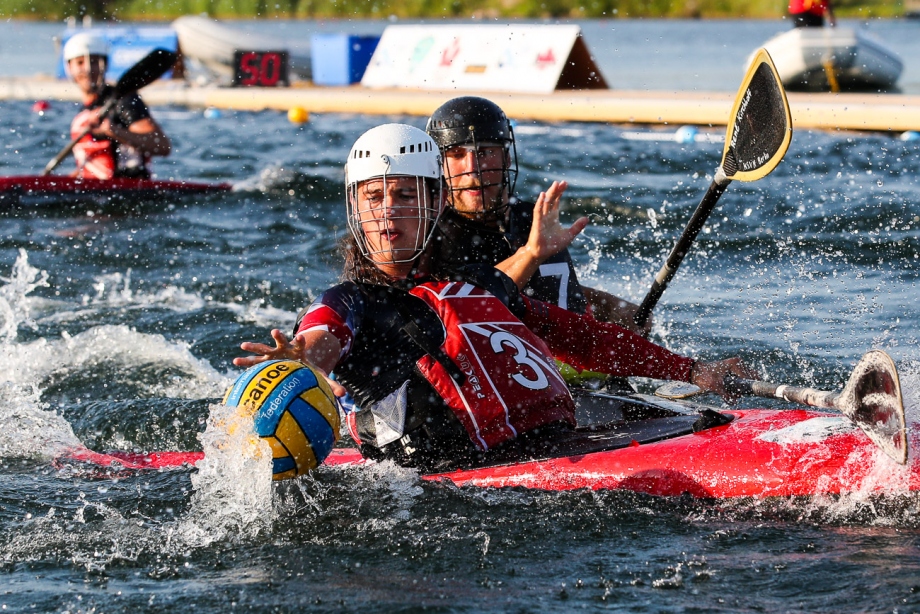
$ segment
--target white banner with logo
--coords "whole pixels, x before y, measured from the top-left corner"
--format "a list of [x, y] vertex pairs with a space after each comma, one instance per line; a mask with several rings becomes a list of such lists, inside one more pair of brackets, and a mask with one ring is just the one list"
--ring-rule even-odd
[[[361, 82], [364, 87], [379, 88], [391, 87], [441, 90], [549, 93], [556, 89], [563, 70], [576, 42], [580, 43], [580, 27], [575, 25], [395, 25], [386, 27]], [[590, 68], [597, 71], [588, 54], [584, 53]]]

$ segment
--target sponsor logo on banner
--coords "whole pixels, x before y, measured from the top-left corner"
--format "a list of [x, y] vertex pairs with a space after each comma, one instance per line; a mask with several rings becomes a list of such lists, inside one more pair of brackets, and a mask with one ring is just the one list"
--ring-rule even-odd
[[[435, 90], [549, 93], [555, 90], [568, 60], [576, 44], [583, 45], [578, 25], [437, 25], [400, 25], [387, 26], [362, 79], [362, 86], [377, 88], [399, 87]], [[593, 64], [584, 71], [592, 74], [597, 70]]]

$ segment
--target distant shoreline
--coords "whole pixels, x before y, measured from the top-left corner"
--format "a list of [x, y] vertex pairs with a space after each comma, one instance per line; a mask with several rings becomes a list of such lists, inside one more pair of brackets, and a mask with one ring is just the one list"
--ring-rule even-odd
[[[136, 21], [141, 22], [170, 21], [187, 14], [205, 14], [220, 19], [386, 19], [393, 17], [404, 19], [528, 19], [551, 18], [580, 19], [639, 19], [643, 18], [704, 19], [779, 19], [784, 15], [783, 2], [775, 0], [672, 0], [653, 2], [645, 0], [504, 0], [498, 3], [490, 0], [379, 0], [371, 4], [363, 0], [183, 0], [163, 0], [154, 8], [148, 0], [0, 0], [0, 18], [28, 21], [45, 21], [87, 16], [104, 21]], [[863, 19], [905, 17], [904, 3], [891, 0], [836, 1], [835, 10], [837, 17]]]

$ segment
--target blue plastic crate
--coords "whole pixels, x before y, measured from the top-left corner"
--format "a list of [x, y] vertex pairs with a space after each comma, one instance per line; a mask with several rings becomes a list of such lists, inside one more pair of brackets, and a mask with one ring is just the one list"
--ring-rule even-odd
[[378, 36], [357, 36], [342, 34], [314, 34], [311, 38], [311, 57], [313, 81], [318, 85], [337, 86], [360, 82], [380, 39]]

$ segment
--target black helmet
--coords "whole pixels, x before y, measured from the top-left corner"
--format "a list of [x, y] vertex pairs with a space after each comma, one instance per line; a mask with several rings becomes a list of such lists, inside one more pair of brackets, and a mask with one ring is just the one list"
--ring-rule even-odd
[[442, 151], [451, 146], [484, 142], [501, 143], [513, 143], [514, 139], [510, 123], [502, 109], [492, 102], [481, 97], [465, 96], [449, 100], [433, 112], [426, 126], [426, 131], [435, 141]]
[[[498, 105], [484, 98], [471, 96], [464, 96], [449, 100], [433, 112], [426, 125], [426, 131], [438, 145], [443, 159], [448, 149], [460, 145], [499, 144], [503, 146], [508, 154], [503, 162], [502, 171], [502, 188], [508, 187], [508, 197], [513, 196], [518, 170], [515, 141], [512, 126], [506, 115]], [[508, 203], [503, 203], [487, 211], [504, 210]], [[446, 173], [448, 181], [450, 176]]]

